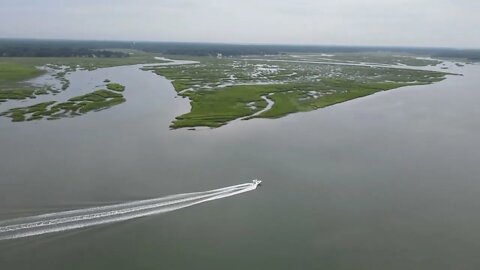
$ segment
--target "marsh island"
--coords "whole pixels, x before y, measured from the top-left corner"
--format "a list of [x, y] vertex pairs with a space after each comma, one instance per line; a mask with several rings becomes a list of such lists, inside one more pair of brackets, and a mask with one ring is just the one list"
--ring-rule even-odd
[[382, 91], [408, 86], [434, 83], [443, 80], [448, 73], [429, 70], [425, 67], [431, 67], [442, 63], [436, 60], [424, 60], [411, 56], [397, 56], [373, 54], [340, 54], [327, 56], [322, 54], [269, 56], [221, 57], [193, 57], [183, 59], [198, 61], [194, 64], [157, 66], [146, 68], [171, 80], [173, 85], [180, 96], [189, 98], [191, 102], [191, 111], [175, 118], [170, 127], [177, 128], [205, 126], [214, 128], [222, 126], [235, 119], [270, 118], [278, 118], [293, 113], [310, 111]]

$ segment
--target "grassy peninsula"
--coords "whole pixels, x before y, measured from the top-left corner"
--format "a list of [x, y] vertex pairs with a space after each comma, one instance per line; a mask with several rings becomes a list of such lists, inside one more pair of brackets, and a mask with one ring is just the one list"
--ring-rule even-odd
[[[371, 54], [340, 54], [328, 56], [327, 55], [302, 55], [255, 56], [237, 57], [182, 57], [185, 59], [199, 61], [195, 64], [160, 66], [147, 68], [171, 80], [173, 85], [180, 96], [187, 97], [191, 100], [191, 112], [176, 117], [170, 127], [174, 129], [179, 128], [204, 126], [213, 128], [222, 126], [235, 119], [268, 118], [278, 118], [293, 113], [310, 111], [378, 92], [406, 86], [428, 84], [443, 80], [448, 73], [427, 70], [420, 67], [440, 65], [441, 61], [404, 56], [395, 56]], [[266, 99], [274, 103], [268, 111]]]
[[0, 61], [0, 103], [10, 99], [20, 99], [33, 98], [39, 94], [44, 94], [44, 90], [43, 92], [42, 89], [33, 89], [21, 83], [29, 79], [39, 76], [44, 73], [44, 72], [31, 65], [15, 62], [17, 61]]

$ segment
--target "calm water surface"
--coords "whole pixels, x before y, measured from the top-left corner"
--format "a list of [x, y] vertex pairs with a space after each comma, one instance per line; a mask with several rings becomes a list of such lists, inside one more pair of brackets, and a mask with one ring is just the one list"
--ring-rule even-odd
[[156, 216], [84, 229], [0, 242], [0, 270], [35, 269], [259, 269], [480, 269], [480, 165], [480, 105], [480, 65], [458, 68], [465, 76], [454, 76], [434, 85], [409, 87], [380, 93], [313, 112], [297, 114], [276, 120], [239, 121], [218, 129], [193, 131], [168, 129], [168, 125], [175, 116], [189, 110], [188, 100], [177, 98], [169, 80], [132, 66], [77, 72], [71, 75], [71, 89], [57, 96], [61, 99], [87, 92], [107, 78], [125, 85], [127, 102], [112, 109], [71, 119], [30, 123], [12, 123], [0, 118], [0, 219], [204, 190], [244, 183], [256, 177], [264, 179], [264, 185], [255, 191]]

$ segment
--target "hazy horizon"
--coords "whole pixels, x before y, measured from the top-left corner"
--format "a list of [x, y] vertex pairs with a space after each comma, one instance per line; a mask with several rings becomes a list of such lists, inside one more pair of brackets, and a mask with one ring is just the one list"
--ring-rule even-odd
[[85, 39], [63, 38], [47, 38], [13, 37], [4, 37], [0, 36], [0, 40], [39, 41], [47, 41], [88, 42], [115, 42], [158, 43], [200, 44], [223, 45], [259, 46], [286, 46], [325, 47], [349, 47], [356, 48], [354, 47], [363, 48], [394, 48], [417, 49], [441, 49], [478, 50], [480, 47], [470, 47], [436, 46], [423, 46], [401, 45], [382, 45], [346, 44], [324, 44], [280, 43], [257, 43], [253, 42], [249, 43], [231, 42], [219, 42], [197, 41], [186, 41], [164, 40], [138, 40], [116, 39]]
[[[290, 0], [280, 1], [267, 0], [261, 2], [250, 0], [208, 0], [200, 2], [191, 0], [141, 0], [133, 2], [124, 0], [87, 1], [68, 3], [57, 0], [47, 0], [40, 2], [5, 0], [0, 11], [0, 37], [5, 38], [86, 40], [212, 43], [238, 44], [356, 46], [480, 48], [480, 28], [471, 27], [480, 23], [480, 17], [476, 15], [480, 7], [480, 2], [441, 0], [394, 0], [386, 2], [378, 0], [368, 0], [364, 1], [344, 0], [333, 2], [307, 0], [297, 1]], [[22, 21], [13, 27], [13, 21]]]

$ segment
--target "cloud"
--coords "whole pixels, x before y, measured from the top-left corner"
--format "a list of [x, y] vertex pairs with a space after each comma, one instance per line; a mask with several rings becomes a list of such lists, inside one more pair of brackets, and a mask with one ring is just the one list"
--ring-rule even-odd
[[340, 0], [332, 1], [310, 0], [180, 0], [97, 0], [71, 1], [49, 0], [40, 1], [4, 0], [0, 14], [0, 33], [7, 37], [66, 38], [178, 41], [259, 43], [383, 45], [432, 46], [480, 47], [480, 29], [476, 27], [480, 22], [480, 17], [476, 14], [480, 7], [480, 2], [465, 0], [362, 0]]

